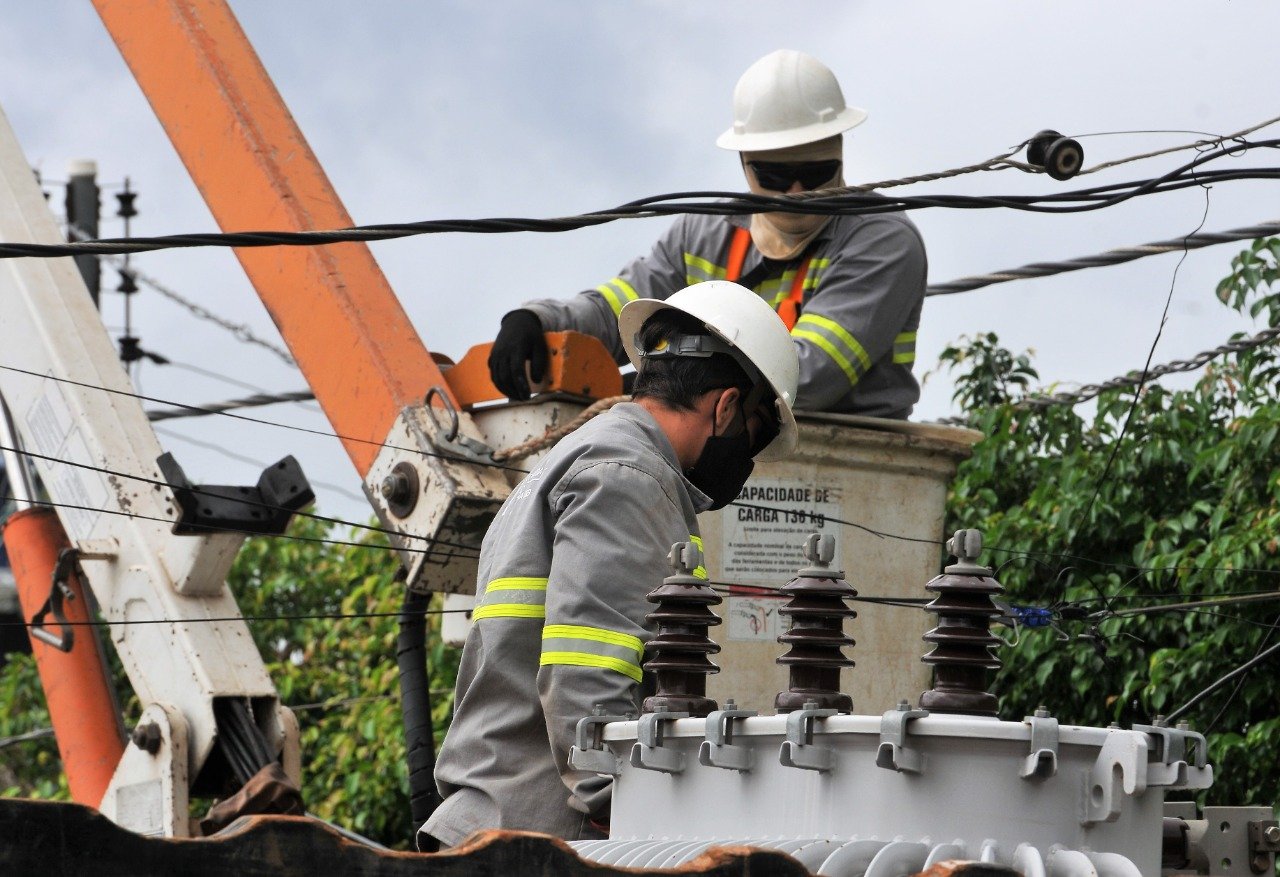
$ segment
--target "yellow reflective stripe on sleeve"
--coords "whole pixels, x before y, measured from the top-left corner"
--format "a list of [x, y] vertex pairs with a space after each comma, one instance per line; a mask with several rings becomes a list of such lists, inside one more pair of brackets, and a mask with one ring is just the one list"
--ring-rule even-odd
[[619, 300], [615, 291], [607, 285], [596, 286], [596, 290], [601, 293], [609, 305], [616, 316], [619, 316], [623, 303]]
[[[703, 540], [698, 536], [690, 534], [689, 541], [695, 545], [705, 558], [705, 552]], [[709, 578], [705, 565], [700, 565], [692, 571], [692, 575], [705, 580]]]
[[625, 303], [639, 299], [638, 295], [632, 286], [620, 277], [616, 277], [595, 289], [602, 294], [616, 316], [620, 315], [621, 310]]
[[687, 273], [686, 278], [690, 284], [703, 280], [714, 279], [724, 279], [727, 273], [727, 269], [693, 253], [684, 252], [684, 261], [687, 269], [694, 269], [701, 272], [704, 276], [699, 278]]
[[851, 385], [857, 385], [859, 374], [852, 364], [826, 337], [814, 332], [797, 327], [790, 332], [793, 337], [804, 339], [816, 345], [825, 352], [845, 373]]
[[472, 620], [479, 620], [489, 618], [545, 618], [545, 607], [541, 605], [535, 605], [516, 603], [500, 603], [482, 606], [475, 609], [472, 613]]
[[604, 629], [584, 626], [556, 624], [543, 626], [542, 639], [577, 639], [588, 640], [631, 649], [639, 656], [643, 654], [644, 644], [640, 639], [634, 636]]
[[848, 351], [853, 354], [862, 366], [861, 371], [869, 370], [872, 364], [869, 356], [861, 344], [843, 327], [833, 320], [814, 314], [803, 314], [797, 322], [797, 326], [807, 324], [824, 330], [847, 347]]
[[577, 652], [543, 652], [540, 658], [540, 665], [563, 665], [593, 667], [611, 670], [626, 676], [638, 683], [643, 679], [643, 672], [641, 667], [637, 664], [606, 656]]
[[895, 338], [893, 354], [893, 362], [897, 364], [912, 364], [915, 360], [915, 345], [917, 333], [913, 331], [901, 333]]
[[496, 591], [511, 590], [546, 590], [548, 579], [544, 577], [506, 577], [493, 580], [486, 585], [485, 593]]

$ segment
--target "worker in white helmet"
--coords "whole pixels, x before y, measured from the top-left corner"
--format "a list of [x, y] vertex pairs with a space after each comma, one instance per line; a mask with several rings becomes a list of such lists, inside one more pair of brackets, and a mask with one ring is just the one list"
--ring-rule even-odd
[[757, 460], [782, 458], [794, 449], [798, 432], [792, 409], [799, 367], [790, 337], [770, 307], [753, 292], [730, 282], [715, 281], [657, 300], [633, 301], [622, 308], [618, 324], [624, 350], [638, 371], [632, 402], [617, 405], [560, 441], [511, 494], [484, 537], [479, 564], [476, 607], [458, 673], [454, 715], [434, 773], [444, 802], [419, 830], [419, 847], [455, 846], [477, 829], [537, 830], [568, 839], [599, 838], [608, 819], [611, 779], [567, 765], [577, 723], [599, 704], [609, 715], [637, 712], [645, 643], [652, 637], [644, 616], [653, 609], [644, 598], [669, 572], [666, 557], [674, 542], [701, 544], [696, 514], [724, 506], [737, 496]]
[[[615, 326], [624, 304], [639, 299], [662, 299], [699, 280], [728, 279], [749, 287], [775, 309], [790, 332], [800, 363], [797, 408], [906, 419], [919, 397], [919, 384], [911, 372], [926, 280], [926, 251], [916, 226], [901, 212], [866, 215], [823, 216], [776, 212], [741, 216], [683, 215], [648, 254], [631, 262], [614, 278], [569, 300], [532, 300], [504, 317], [488, 363], [495, 386], [515, 400], [530, 397], [526, 368], [535, 381], [541, 380], [547, 359], [544, 331], [576, 330], [602, 339], [620, 363], [626, 361]], [[775, 51], [750, 66], [734, 91], [734, 124], [717, 139], [717, 146], [738, 151], [751, 192], [772, 195], [844, 186], [842, 133], [866, 120], [867, 112], [847, 105], [833, 73], [816, 59], [796, 51]]]

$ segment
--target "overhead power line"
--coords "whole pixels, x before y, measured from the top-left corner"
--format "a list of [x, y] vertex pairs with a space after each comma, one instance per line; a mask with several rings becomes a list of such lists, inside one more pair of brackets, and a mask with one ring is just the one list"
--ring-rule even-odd
[[1043, 196], [971, 196], [959, 195], [903, 196], [869, 193], [848, 187], [772, 197], [740, 192], [700, 191], [668, 194], [638, 200], [607, 210], [553, 219], [496, 218], [471, 220], [453, 219], [363, 226], [334, 230], [287, 232], [266, 231], [169, 235], [149, 238], [118, 238], [62, 244], [0, 243], [0, 258], [137, 253], [163, 249], [212, 246], [231, 247], [303, 246], [388, 240], [430, 233], [463, 232], [478, 233], [559, 232], [600, 225], [622, 219], [692, 214], [705, 215], [742, 215], [769, 212], [783, 212], [816, 215], [868, 215], [933, 207], [955, 209], [1012, 209], [1044, 213], [1065, 213], [1090, 211], [1117, 205], [1133, 198], [1214, 183], [1248, 179], [1280, 179], [1280, 168], [1235, 168], [1228, 170], [1205, 170], [1200, 166], [1222, 157], [1241, 154], [1250, 148], [1280, 148], [1280, 139], [1237, 144], [1207, 153], [1157, 178], [1099, 186]]
[[1198, 233], [1179, 238], [1109, 250], [1095, 255], [1058, 261], [1032, 263], [1018, 267], [985, 274], [966, 277], [944, 283], [930, 284], [925, 291], [927, 296], [954, 294], [1014, 280], [1045, 277], [1076, 270], [1120, 264], [1148, 256], [1201, 248], [1217, 244], [1245, 240], [1250, 240], [1280, 234], [1280, 220], [1218, 232]]

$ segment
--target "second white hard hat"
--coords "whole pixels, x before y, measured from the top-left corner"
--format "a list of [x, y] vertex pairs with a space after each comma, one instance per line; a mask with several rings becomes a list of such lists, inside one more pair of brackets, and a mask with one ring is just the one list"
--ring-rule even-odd
[[741, 151], [767, 151], [816, 142], [855, 127], [867, 118], [866, 110], [846, 105], [840, 86], [831, 70], [811, 55], [792, 50], [778, 50], [757, 61], [739, 79], [733, 94], [733, 125], [717, 139], [716, 145], [725, 149]]
[[714, 280], [698, 283], [677, 292], [665, 300], [643, 299], [631, 301], [624, 306], [619, 317], [620, 336], [629, 359], [638, 371], [642, 365], [635, 339], [645, 321], [660, 310], [674, 309], [690, 315], [702, 322], [710, 332], [738, 351], [762, 377], [776, 396], [779, 432], [772, 442], [755, 456], [759, 460], [783, 459], [794, 451], [798, 438], [798, 427], [792, 410], [798, 387], [798, 361], [794, 343], [784, 323], [767, 303], [754, 292], [734, 282]]

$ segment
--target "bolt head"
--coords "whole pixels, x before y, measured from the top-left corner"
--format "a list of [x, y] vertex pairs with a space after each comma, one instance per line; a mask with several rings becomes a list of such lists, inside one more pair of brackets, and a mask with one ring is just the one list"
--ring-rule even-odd
[[1046, 718], [1051, 716], [1050, 711], [1044, 706], [1038, 706], [1034, 712], [1034, 716], [1040, 718]]
[[152, 755], [158, 752], [162, 742], [162, 733], [157, 724], [149, 722], [135, 727], [131, 735], [131, 741], [136, 746]]
[[897, 706], [897, 710], [905, 712], [910, 710], [910, 703], [907, 699], [903, 699], [898, 702]]
[[1263, 833], [1264, 839], [1270, 844], [1275, 844], [1280, 843], [1280, 826], [1273, 826], [1275, 825], [1266, 827]]

